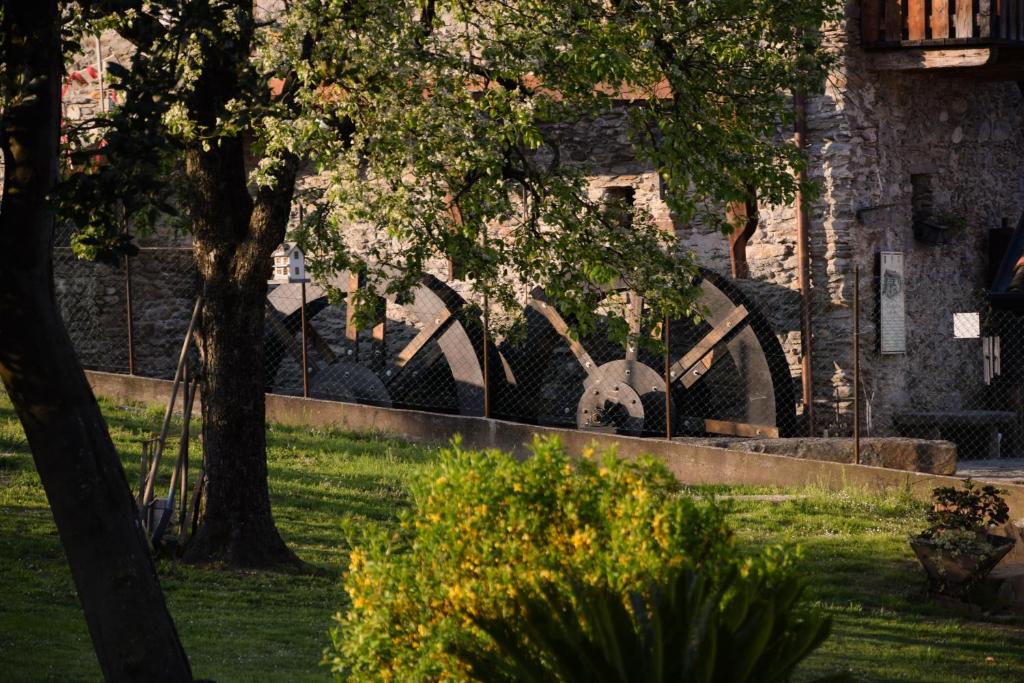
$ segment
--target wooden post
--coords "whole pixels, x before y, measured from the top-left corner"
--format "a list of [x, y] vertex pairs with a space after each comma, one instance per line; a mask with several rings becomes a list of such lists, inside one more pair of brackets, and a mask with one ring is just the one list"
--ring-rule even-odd
[[885, 0], [885, 17], [884, 21], [885, 35], [886, 42], [899, 42], [902, 38], [902, 28], [903, 22], [901, 0]]
[[306, 296], [306, 282], [304, 277], [300, 283], [301, 295], [300, 315], [301, 333], [301, 355], [302, 369], [303, 397], [308, 398], [309, 394], [308, 360], [307, 341]]
[[348, 287], [346, 297], [346, 339], [352, 343], [352, 347], [353, 355], [358, 357], [358, 329], [355, 318], [356, 298], [357, 292], [363, 285], [363, 280], [362, 275], [350, 272], [348, 282]]
[[907, 19], [908, 39], [911, 41], [921, 41], [925, 39], [926, 35], [925, 25], [926, 23], [926, 11], [925, 0], [908, 0], [907, 7]]
[[932, 11], [930, 19], [933, 40], [946, 40], [949, 36], [949, 23], [948, 0], [932, 0]]
[[860, 284], [859, 265], [855, 265], [854, 275], [853, 314], [853, 423], [854, 458], [854, 464], [860, 464], [860, 369], [859, 365], [860, 351], [860, 328], [859, 324], [860, 314], [860, 305], [859, 294]]

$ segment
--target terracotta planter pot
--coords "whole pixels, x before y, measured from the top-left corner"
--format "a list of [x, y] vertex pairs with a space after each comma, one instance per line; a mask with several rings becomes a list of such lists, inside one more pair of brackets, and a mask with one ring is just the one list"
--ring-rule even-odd
[[982, 556], [970, 554], [953, 555], [937, 545], [936, 539], [919, 537], [911, 538], [910, 545], [927, 573], [931, 590], [939, 594], [961, 598], [993, 569], [1014, 547], [1016, 540], [1000, 536], [989, 535], [984, 537], [990, 545], [990, 550]]

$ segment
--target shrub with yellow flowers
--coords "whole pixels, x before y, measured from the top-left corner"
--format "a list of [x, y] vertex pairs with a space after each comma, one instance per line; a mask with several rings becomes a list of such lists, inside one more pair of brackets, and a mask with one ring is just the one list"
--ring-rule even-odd
[[539, 593], [563, 592], [568, 597], [581, 585], [623, 596], [624, 603], [644, 587], [673, 580], [683, 570], [699, 569], [708, 582], [741, 565], [722, 506], [684, 494], [668, 469], [652, 460], [624, 461], [609, 453], [585, 452], [583, 459], [570, 459], [558, 439], [535, 439], [532, 456], [521, 462], [502, 452], [463, 450], [457, 441], [443, 453], [436, 467], [412, 488], [413, 507], [402, 517], [399, 532], [363, 528], [355, 532], [345, 587], [351, 604], [339, 614], [324, 661], [340, 680], [473, 680], [469, 665], [452, 653], [488, 647], [488, 637], [477, 625], [495, 619], [514, 626], [523, 616], [524, 600]]

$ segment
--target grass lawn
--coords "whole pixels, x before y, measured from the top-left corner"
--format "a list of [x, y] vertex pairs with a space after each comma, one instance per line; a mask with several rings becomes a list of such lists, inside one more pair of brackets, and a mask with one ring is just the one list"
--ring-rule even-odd
[[[162, 584], [197, 677], [226, 681], [297, 681], [327, 678], [318, 664], [333, 613], [344, 606], [339, 576], [346, 558], [339, 522], [344, 514], [391, 525], [398, 509], [407, 504], [406, 486], [433, 458], [433, 450], [382, 438], [274, 427], [269, 432], [270, 479], [276, 519], [285, 538], [304, 560], [329, 570], [322, 577], [199, 569], [163, 562], [159, 566]], [[780, 502], [733, 499], [733, 522], [743, 545], [752, 549], [765, 543], [799, 542], [805, 552], [804, 569], [810, 583], [809, 599], [835, 617], [834, 635], [801, 671], [800, 680], [835, 671], [851, 671], [859, 681], [1024, 681], [1024, 623], [954, 615], [922, 596], [923, 577], [906, 544], [906, 536], [920, 525], [921, 505], [895, 496], [883, 498], [812, 491], [770, 491], [714, 487], [719, 494], [788, 493], [804, 496]], [[50, 514], [17, 420], [5, 397], [0, 396], [0, 681], [99, 680], [99, 672]], [[159, 425], [159, 412], [103, 404], [113, 436], [124, 459], [129, 481], [137, 481], [140, 439]]]

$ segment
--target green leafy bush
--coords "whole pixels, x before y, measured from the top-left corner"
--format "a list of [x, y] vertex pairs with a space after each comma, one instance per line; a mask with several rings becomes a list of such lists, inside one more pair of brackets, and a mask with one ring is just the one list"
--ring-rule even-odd
[[571, 596], [548, 587], [522, 601], [522, 621], [512, 622], [498, 618], [473, 618], [473, 622], [491, 638], [490, 642], [476, 641], [456, 651], [478, 679], [486, 681], [542, 681], [555, 679], [569, 683], [652, 683], [666, 681], [741, 683], [752, 681], [767, 683], [788, 681], [797, 664], [827, 638], [829, 619], [819, 614], [802, 614], [795, 609], [803, 588], [795, 575], [777, 581], [760, 572], [742, 572], [733, 566], [715, 585], [694, 569], [682, 569], [666, 587], [652, 586], [647, 592], [631, 594], [628, 606], [619, 594], [602, 586], [577, 585]]
[[[678, 483], [664, 467], [652, 461], [628, 463], [608, 453], [570, 460], [558, 440], [535, 440], [532, 457], [520, 463], [505, 453], [464, 451], [457, 443], [443, 454], [435, 470], [412, 488], [413, 505], [395, 534], [378, 529], [356, 530], [345, 585], [351, 602], [346, 613], [340, 613], [324, 660], [338, 677], [359, 680], [471, 680], [479, 677], [470, 655], [497, 651], [488, 624], [505, 623], [516, 633], [526, 628], [539, 595], [557, 605], [577, 604], [581, 590], [613, 597], [637, 619], [636, 596], [652, 600], [658, 587], [670, 587], [696, 572], [717, 606], [716, 618], [740, 628], [754, 628], [749, 617], [731, 618], [727, 596], [745, 595], [737, 576], [756, 577], [761, 589], [785, 592], [793, 557], [779, 549], [755, 558], [739, 557], [722, 506], [680, 494]], [[548, 655], [539, 655], [543, 667], [552, 662]], [[580, 621], [585, 632], [593, 628]]]
[[958, 530], [984, 532], [1007, 522], [1009, 509], [999, 490], [991, 485], [979, 486], [969, 478], [962, 481], [962, 487], [939, 487], [934, 489], [932, 496], [933, 508], [926, 516], [930, 526], [922, 535], [929, 537], [940, 535], [951, 530]]

